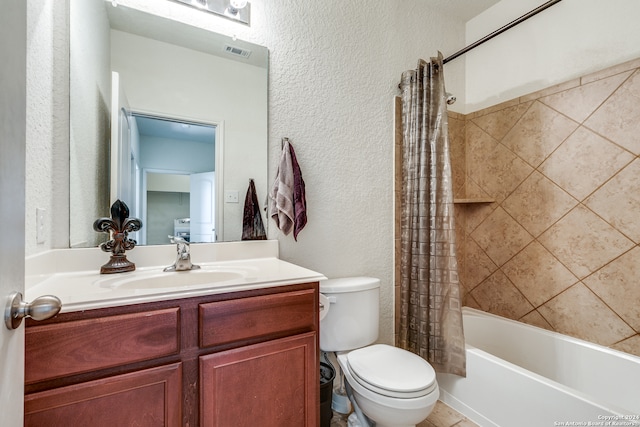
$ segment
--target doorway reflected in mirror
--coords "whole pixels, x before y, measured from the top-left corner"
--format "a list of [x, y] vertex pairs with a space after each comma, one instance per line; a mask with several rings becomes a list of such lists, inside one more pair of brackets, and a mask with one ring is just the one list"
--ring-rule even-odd
[[216, 182], [215, 171], [216, 139], [216, 126], [177, 119], [137, 113], [131, 113], [130, 159], [131, 165], [128, 175], [131, 181], [127, 187], [135, 190], [129, 194], [129, 205], [132, 212], [140, 217], [145, 225], [135, 238], [142, 244], [170, 244], [169, 235], [180, 235], [192, 242], [216, 242]]

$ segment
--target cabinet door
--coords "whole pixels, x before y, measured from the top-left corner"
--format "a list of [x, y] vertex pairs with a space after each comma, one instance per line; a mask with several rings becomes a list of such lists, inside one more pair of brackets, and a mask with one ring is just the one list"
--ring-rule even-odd
[[200, 357], [200, 387], [201, 427], [288, 427], [316, 426], [319, 420], [318, 415], [319, 372], [315, 331]]
[[120, 426], [155, 426], [177, 427], [181, 425], [182, 368], [181, 363], [169, 365], [144, 370], [32, 394], [25, 396], [25, 426], [69, 427], [74, 426], [109, 427]]

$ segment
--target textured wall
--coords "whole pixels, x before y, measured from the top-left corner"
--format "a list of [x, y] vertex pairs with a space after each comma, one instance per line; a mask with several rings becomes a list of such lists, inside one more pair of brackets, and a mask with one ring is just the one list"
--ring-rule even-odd
[[638, 355], [640, 351], [640, 192], [640, 147], [637, 136], [640, 132], [640, 59], [579, 78], [469, 115], [457, 130], [466, 127], [466, 196], [491, 197], [495, 203], [459, 206], [460, 237], [464, 243], [462, 281], [467, 292], [467, 305]]
[[[462, 44], [462, 25], [426, 9], [421, 1], [366, 1], [342, 2], [332, 0], [321, 2], [268, 2], [268, 20], [274, 27], [266, 43], [271, 52], [270, 91], [270, 176], [274, 173], [282, 135], [292, 138], [307, 186], [309, 223], [298, 237], [298, 242], [274, 232], [271, 221], [269, 234], [280, 239], [281, 257], [332, 276], [370, 275], [381, 279], [381, 341], [393, 342], [393, 152], [393, 100], [402, 71], [415, 67], [418, 58], [433, 56], [438, 50], [453, 51]], [[455, 80], [456, 74], [453, 68], [448, 76]]]
[[[52, 247], [57, 242], [63, 242], [66, 247], [69, 241], [69, 177], [68, 68], [67, 2], [58, 0], [29, 0], [27, 8], [27, 103], [25, 228], [25, 245], [26, 255]], [[36, 208], [45, 209], [45, 243], [38, 244], [36, 238]]]

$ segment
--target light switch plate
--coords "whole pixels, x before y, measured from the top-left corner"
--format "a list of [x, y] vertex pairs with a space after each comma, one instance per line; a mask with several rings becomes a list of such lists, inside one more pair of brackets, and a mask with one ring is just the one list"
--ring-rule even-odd
[[38, 244], [42, 244], [46, 242], [45, 229], [45, 222], [46, 210], [41, 208], [36, 208], [36, 239]]
[[227, 190], [229, 191], [225, 191], [225, 203], [239, 203], [239, 192], [234, 190]]

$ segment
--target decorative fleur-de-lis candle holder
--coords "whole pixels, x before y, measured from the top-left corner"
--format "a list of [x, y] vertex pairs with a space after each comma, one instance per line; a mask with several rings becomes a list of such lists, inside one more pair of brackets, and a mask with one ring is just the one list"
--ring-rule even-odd
[[104, 274], [127, 272], [135, 270], [135, 264], [127, 260], [125, 251], [135, 248], [136, 242], [128, 237], [128, 233], [140, 230], [142, 226], [142, 222], [136, 218], [129, 218], [129, 209], [125, 203], [117, 199], [111, 207], [111, 218], [104, 217], [96, 220], [93, 225], [94, 231], [110, 233], [111, 239], [106, 242], [101, 244], [100, 247], [103, 251], [112, 253], [110, 261], [101, 267], [100, 272]]

